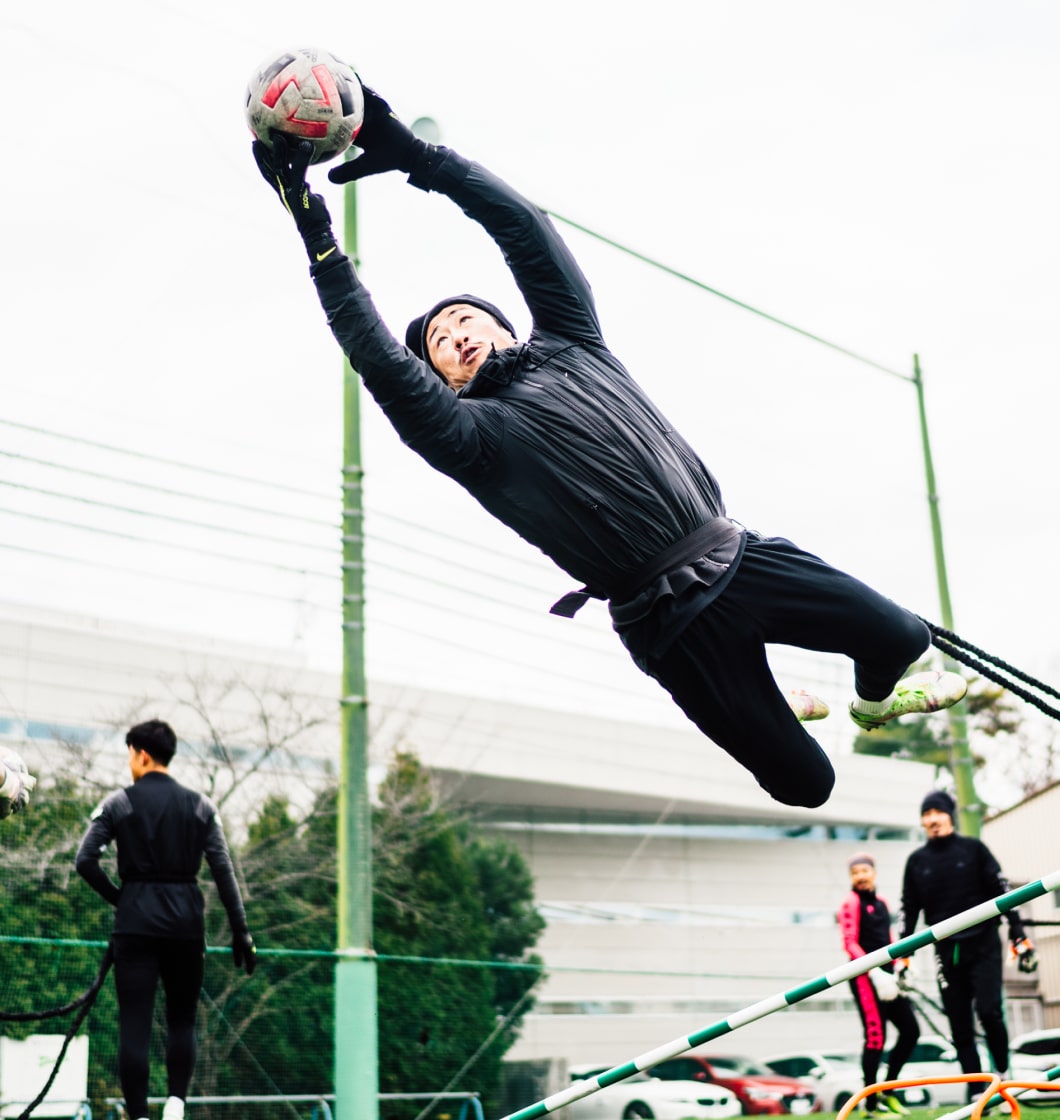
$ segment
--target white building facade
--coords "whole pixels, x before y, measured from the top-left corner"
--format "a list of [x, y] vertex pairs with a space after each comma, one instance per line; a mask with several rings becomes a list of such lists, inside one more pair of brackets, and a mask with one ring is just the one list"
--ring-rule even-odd
[[[847, 860], [865, 848], [877, 858], [880, 889], [896, 914], [902, 865], [917, 842], [918, 805], [932, 782], [932, 770], [916, 764], [849, 754], [834, 759], [838, 776], [834, 795], [821, 810], [794, 809], [772, 802], [747, 773], [695, 731], [643, 726], [376, 681], [368, 686], [372, 767], [381, 772], [394, 749], [413, 750], [436, 775], [449, 797], [472, 809], [483, 824], [511, 840], [528, 859], [547, 929], [538, 947], [549, 971], [511, 1059], [615, 1063], [728, 1017], [741, 1008], [821, 974], [844, 960], [834, 914], [848, 887]], [[193, 702], [213, 706], [215, 720], [243, 730], [251, 754], [256, 703], [266, 691], [279, 695], [307, 726], [292, 738], [290, 766], [325, 780], [338, 771], [338, 675], [313, 671], [284, 651], [247, 647], [11, 604], [0, 609], [0, 741], [20, 749], [34, 766], [47, 766], [58, 742], [73, 743], [118, 778], [126, 762], [121, 734], [132, 720], [158, 715], [182, 731], [182, 714]], [[857, 1048], [860, 1025], [845, 985], [757, 1021], [719, 1042], [716, 1049], [755, 1055], [796, 1046]]]

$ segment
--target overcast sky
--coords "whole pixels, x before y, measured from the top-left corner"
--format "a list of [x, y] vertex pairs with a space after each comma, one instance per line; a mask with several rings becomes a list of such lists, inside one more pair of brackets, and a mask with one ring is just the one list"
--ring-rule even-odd
[[[1060, 677], [1060, 646], [1055, 635], [1056, 470], [1060, 8], [1049, 0], [861, 4], [847, 2], [463, 3], [153, 3], [60, 1], [4, 8], [10, 122], [0, 195], [4, 308], [0, 345], [0, 557], [5, 598], [292, 649], [315, 664], [339, 664], [336, 559], [342, 432], [341, 360], [317, 304], [298, 235], [253, 166], [240, 104], [247, 78], [260, 60], [286, 46], [317, 43], [346, 58], [403, 118], [435, 117], [447, 143], [499, 173], [540, 204], [732, 297], [876, 362], [892, 374], [851, 359], [561, 225], [593, 286], [608, 342], [719, 476], [731, 515], [765, 532], [786, 535], [934, 621], [940, 619], [912, 370], [913, 353], [922, 361], [957, 631], [1036, 675]], [[402, 447], [367, 396], [362, 409], [368, 549], [369, 675], [512, 699], [672, 721], [669, 703], [627, 663], [599, 605], [571, 623], [546, 614], [570, 581]], [[492, 244], [445, 199], [420, 193], [392, 173], [359, 188], [359, 246], [364, 278], [395, 332], [442, 294], [471, 289], [503, 305], [524, 335], [529, 319]], [[797, 657], [780, 671], [827, 690], [839, 714], [825, 744], [846, 744], [847, 667]], [[338, 220], [343, 198], [318, 169], [314, 180]]]

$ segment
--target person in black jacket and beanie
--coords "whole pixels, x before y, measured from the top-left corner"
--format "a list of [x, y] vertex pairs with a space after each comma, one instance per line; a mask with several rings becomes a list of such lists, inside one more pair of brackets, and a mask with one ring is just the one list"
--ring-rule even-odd
[[638, 666], [659, 682], [701, 731], [739, 761], [778, 802], [814, 807], [827, 800], [835, 780], [830, 762], [799, 720], [828, 714], [826, 705], [810, 696], [785, 697], [771, 675], [764, 646], [772, 642], [846, 654], [855, 661], [855, 693], [851, 714], [860, 727], [872, 728], [907, 712], [936, 710], [960, 700], [966, 686], [958, 674], [922, 673], [902, 683], [901, 676], [930, 644], [925, 622], [863, 584], [781, 538], [764, 538], [728, 519], [716, 479], [605, 345], [589, 283], [545, 214], [479, 164], [416, 138], [374, 91], [364, 86], [365, 118], [354, 142], [363, 153], [330, 170], [335, 183], [400, 169], [418, 189], [443, 193], [486, 230], [501, 250], [532, 315], [530, 337], [520, 344], [508, 316], [486, 299], [466, 293], [444, 297], [407, 326], [404, 346], [389, 332], [333, 233], [325, 203], [305, 183], [311, 145], [276, 132], [252, 146], [260, 171], [293, 217], [309, 254], [311, 275], [335, 338], [404, 442], [435, 468], [455, 480], [492, 513], [583, 585], [553, 606], [553, 612], [570, 618], [589, 597], [608, 600], [614, 627]]
[[[161, 979], [165, 994], [168, 1095], [162, 1120], [181, 1120], [196, 1056], [195, 1017], [204, 974], [205, 943], [204, 900], [196, 878], [204, 855], [230, 922], [234, 964], [251, 975], [255, 965], [255, 946], [248, 930], [242, 899], [217, 811], [209, 799], [177, 783], [167, 771], [178, 745], [172, 728], [160, 720], [151, 720], [132, 727], [125, 735], [133, 784], [108, 796], [95, 813], [76, 856], [76, 870], [116, 910], [111, 941], [119, 1015], [119, 1074], [128, 1115], [135, 1120], [147, 1118], [150, 1036], [157, 983]], [[119, 887], [100, 866], [100, 856], [112, 841], [116, 843]]]
[[[928, 837], [926, 844], [911, 853], [904, 869], [902, 903], [902, 939], [912, 936], [921, 913], [929, 927], [1010, 890], [993, 853], [978, 839], [957, 834], [954, 821], [955, 801], [946, 791], [932, 790], [921, 803], [921, 824]], [[966, 1073], [980, 1072], [981, 1064], [975, 1037], [973, 1010], [981, 1025], [995, 1070], [1005, 1075], [1009, 1063], [1008, 1034], [1002, 1005], [1002, 956], [998, 933], [1001, 918], [994, 918], [955, 933], [935, 945], [937, 980], [961, 1069]], [[1037, 966], [1036, 956], [1016, 909], [1005, 914], [1012, 951], [1022, 972], [1033, 972]], [[899, 976], [908, 969], [908, 960], [896, 962]], [[976, 1095], [982, 1086], [969, 1084], [969, 1100]]]

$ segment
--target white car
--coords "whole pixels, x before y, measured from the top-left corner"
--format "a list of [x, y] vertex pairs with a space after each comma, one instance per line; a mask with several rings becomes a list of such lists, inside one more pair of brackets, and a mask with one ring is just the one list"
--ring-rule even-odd
[[[1010, 1065], [1012, 1078], [1026, 1080], [1048, 1080], [1043, 1076], [1047, 1071], [1060, 1066], [1060, 1029], [1042, 1029], [1019, 1035], [1010, 1041]], [[1030, 1090], [1020, 1096], [1027, 1103], [1055, 1103], [1060, 1097], [1060, 1079], [1057, 1079], [1057, 1092], [1042, 1090]]]
[[[608, 1086], [565, 1107], [562, 1113], [570, 1120], [730, 1120], [741, 1115], [741, 1104], [731, 1091], [715, 1084], [692, 1081], [664, 1081], [639, 1072], [613, 1085]], [[570, 1069], [572, 1083], [593, 1077], [613, 1067], [605, 1066], [575, 1066]]]
[[[838, 1112], [848, 1100], [864, 1088], [864, 1083], [859, 1056], [845, 1052], [825, 1052], [802, 1050], [774, 1055], [765, 1059], [763, 1064], [776, 1073], [806, 1081], [813, 1085], [825, 1111]], [[925, 1108], [931, 1098], [923, 1088], [917, 1087], [902, 1091], [903, 1098], [910, 1107]]]
[[1010, 1041], [1010, 1054], [1014, 1063], [1041, 1070], [1047, 1070], [1060, 1065], [1060, 1029], [1042, 1029], [1021, 1034]]

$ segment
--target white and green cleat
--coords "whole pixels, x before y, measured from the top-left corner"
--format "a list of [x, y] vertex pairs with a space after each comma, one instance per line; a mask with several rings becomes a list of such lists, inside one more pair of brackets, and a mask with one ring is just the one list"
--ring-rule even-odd
[[826, 718], [830, 713], [830, 709], [826, 702], [804, 690], [791, 690], [785, 698], [789, 706], [800, 722], [807, 722]]
[[879, 1093], [880, 1111], [886, 1111], [897, 1116], [910, 1116], [910, 1110], [906, 1108], [895, 1093], [892, 1091]]
[[902, 680], [895, 687], [891, 703], [882, 712], [870, 714], [856, 709], [855, 702], [851, 703], [849, 713], [852, 720], [862, 731], [871, 731], [900, 716], [917, 713], [931, 713], [949, 708], [961, 700], [967, 692], [967, 683], [960, 674], [942, 671], [929, 671], [916, 674]]

